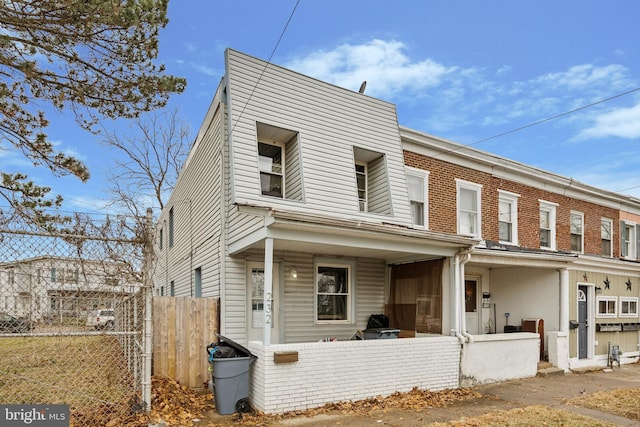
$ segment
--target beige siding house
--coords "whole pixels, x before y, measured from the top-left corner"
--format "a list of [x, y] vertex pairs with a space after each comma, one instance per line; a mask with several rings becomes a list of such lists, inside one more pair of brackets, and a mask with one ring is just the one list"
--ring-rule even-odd
[[[258, 358], [251, 368], [251, 405], [265, 412], [279, 412], [309, 408], [333, 401], [354, 400], [419, 388], [436, 390], [535, 375], [541, 358], [567, 370], [572, 359], [576, 363], [601, 363], [594, 330], [588, 332], [590, 351], [586, 357], [578, 356], [577, 332], [569, 327], [578, 316], [577, 291], [586, 291], [594, 305], [597, 297], [594, 282], [576, 279], [578, 271], [588, 270], [589, 279], [602, 272], [617, 284], [626, 275], [640, 278], [634, 264], [622, 263], [613, 252], [604, 262], [579, 251], [540, 247], [546, 232], [559, 242], [577, 241], [559, 219], [550, 230], [542, 229], [539, 206], [551, 207], [558, 216], [580, 210], [586, 220], [596, 211], [609, 218], [640, 214], [640, 203], [577, 184], [567, 191], [564, 178], [398, 126], [395, 105], [323, 82], [230, 49], [226, 51], [226, 70], [173, 192], [157, 224], [155, 283], [156, 294], [220, 299], [220, 334], [248, 347]], [[357, 339], [368, 329], [370, 316], [385, 313], [393, 331], [401, 330], [399, 339]], [[505, 219], [504, 205], [531, 216], [525, 220]], [[513, 327], [544, 318], [546, 330]], [[601, 242], [599, 236], [583, 233], [585, 249]], [[627, 309], [635, 303], [636, 324], [638, 286], [625, 299]], [[637, 347], [627, 360], [638, 359]], [[578, 204], [590, 197], [591, 204]]]

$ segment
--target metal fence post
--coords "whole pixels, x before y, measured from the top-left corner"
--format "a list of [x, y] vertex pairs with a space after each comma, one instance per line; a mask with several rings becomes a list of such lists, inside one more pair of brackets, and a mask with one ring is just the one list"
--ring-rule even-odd
[[152, 341], [153, 337], [152, 314], [152, 277], [151, 277], [153, 262], [153, 222], [152, 209], [148, 208], [146, 214], [146, 220], [144, 244], [143, 284], [145, 309], [144, 327], [143, 336], [143, 366], [142, 391], [142, 400], [146, 407], [148, 413], [151, 409], [151, 383], [152, 361]]

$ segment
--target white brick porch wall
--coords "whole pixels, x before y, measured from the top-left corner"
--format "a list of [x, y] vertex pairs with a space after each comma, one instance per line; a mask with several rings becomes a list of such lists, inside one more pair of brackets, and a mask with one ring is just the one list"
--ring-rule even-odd
[[[279, 413], [321, 406], [328, 402], [351, 401], [409, 391], [415, 387], [430, 390], [454, 389], [459, 387], [460, 343], [455, 337], [437, 336], [431, 337], [286, 344], [263, 346], [261, 342], [249, 342], [249, 350], [259, 358], [252, 364], [250, 401], [254, 408], [267, 413]], [[298, 362], [274, 364], [274, 353], [298, 351]]]

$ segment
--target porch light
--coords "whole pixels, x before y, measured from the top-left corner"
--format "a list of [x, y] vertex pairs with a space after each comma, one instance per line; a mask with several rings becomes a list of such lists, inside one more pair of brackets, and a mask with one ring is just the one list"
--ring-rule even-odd
[[598, 294], [602, 292], [602, 288], [598, 286], [596, 286], [595, 289], [594, 288], [596, 294]]
[[297, 269], [293, 268], [291, 268], [290, 273], [291, 273], [291, 277], [294, 279], [295, 279], [299, 276], [298, 275]]

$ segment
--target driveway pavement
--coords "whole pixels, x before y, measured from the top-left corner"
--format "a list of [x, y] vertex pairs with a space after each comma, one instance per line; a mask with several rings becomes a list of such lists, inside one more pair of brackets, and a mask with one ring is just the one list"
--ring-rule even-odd
[[[474, 389], [481, 394], [480, 398], [459, 402], [445, 408], [429, 408], [418, 410], [397, 410], [373, 411], [366, 416], [358, 415], [346, 415], [338, 413], [328, 413], [311, 417], [299, 416], [268, 424], [270, 426], [299, 426], [308, 427], [343, 426], [405, 426], [412, 427], [425, 426], [434, 422], [443, 422], [471, 417], [500, 410], [506, 410], [533, 405], [542, 405], [587, 416], [623, 426], [639, 426], [640, 422], [594, 410], [568, 405], [567, 401], [575, 397], [600, 391], [627, 388], [640, 388], [640, 364], [636, 363], [608, 370], [577, 372], [560, 375], [541, 376], [479, 386]], [[219, 416], [213, 412], [203, 420], [202, 425], [231, 425], [236, 422], [237, 416]]]

